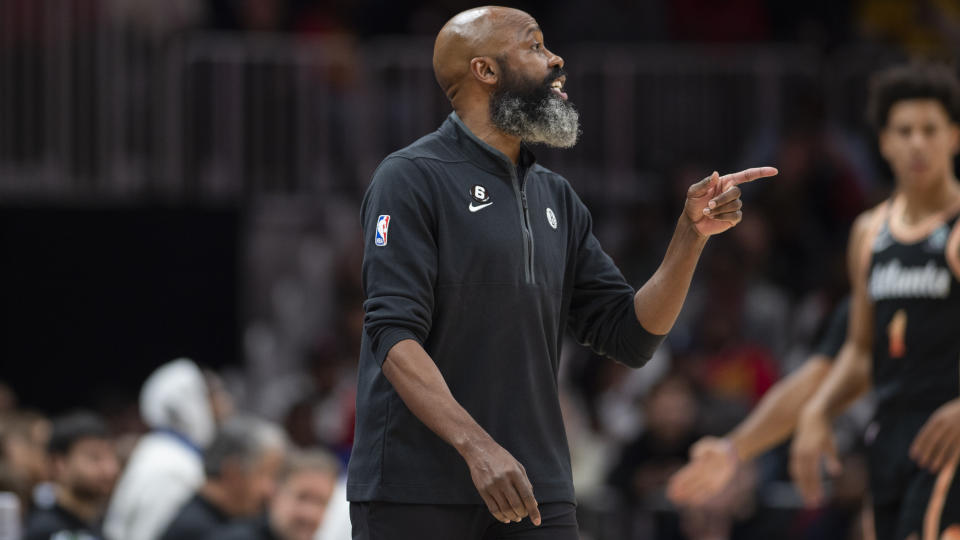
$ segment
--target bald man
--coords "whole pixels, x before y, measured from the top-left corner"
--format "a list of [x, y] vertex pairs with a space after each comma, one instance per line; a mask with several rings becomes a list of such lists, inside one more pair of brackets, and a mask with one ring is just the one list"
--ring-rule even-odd
[[436, 77], [455, 109], [437, 131], [388, 156], [377, 169], [363, 202], [365, 319], [358, 383], [356, 438], [349, 468], [348, 490], [354, 539], [531, 539], [570, 540], [578, 538], [570, 460], [558, 399], [557, 376], [561, 343], [566, 330], [595, 351], [635, 368], [644, 365], [673, 325], [687, 293], [694, 269], [708, 237], [733, 227], [741, 220], [740, 183], [775, 174], [775, 168], [752, 169], [724, 176], [715, 173], [692, 186], [661, 267], [637, 292], [628, 284], [592, 233], [590, 213], [564, 178], [536, 163], [528, 145], [573, 146], [579, 136], [579, 116], [564, 90], [563, 60], [545, 47], [542, 30], [530, 15], [510, 8], [482, 7], [458, 14], [443, 27], [436, 40], [433, 61]]

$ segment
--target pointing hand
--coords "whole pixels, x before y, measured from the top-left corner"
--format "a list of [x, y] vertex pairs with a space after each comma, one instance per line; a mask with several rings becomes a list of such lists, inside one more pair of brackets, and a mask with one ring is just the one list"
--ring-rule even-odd
[[774, 176], [779, 173], [774, 167], [759, 167], [747, 169], [739, 172], [721, 176], [716, 172], [689, 187], [685, 207], [685, 214], [693, 223], [699, 234], [708, 237], [725, 231], [739, 223], [742, 218], [741, 190], [737, 185], [761, 178]]

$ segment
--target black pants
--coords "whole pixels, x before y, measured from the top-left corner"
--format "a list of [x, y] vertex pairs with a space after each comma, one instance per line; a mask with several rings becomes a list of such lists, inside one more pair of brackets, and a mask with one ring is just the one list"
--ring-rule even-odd
[[954, 467], [948, 467], [937, 476], [924, 471], [918, 471], [908, 486], [902, 499], [881, 504], [874, 504], [873, 509], [877, 540], [920, 540], [930, 537], [930, 533], [938, 540], [952, 540], [960, 538], [960, 481]]
[[960, 476], [957, 472], [957, 463], [951, 463], [936, 475], [920, 468], [908, 457], [910, 445], [931, 414], [926, 411], [890, 410], [878, 412], [876, 421], [880, 428], [870, 447], [869, 461], [874, 520], [877, 540], [922, 540], [930, 538], [952, 540], [960, 537]]
[[350, 507], [353, 540], [579, 540], [575, 506], [571, 503], [543, 503], [538, 506], [542, 518], [540, 527], [534, 526], [527, 517], [518, 523], [501, 523], [493, 517], [484, 505], [430, 505], [377, 502], [351, 502]]

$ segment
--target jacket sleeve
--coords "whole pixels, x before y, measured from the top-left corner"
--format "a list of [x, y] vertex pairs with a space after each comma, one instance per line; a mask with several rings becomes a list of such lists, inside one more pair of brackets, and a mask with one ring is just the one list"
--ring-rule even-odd
[[365, 314], [364, 329], [377, 363], [381, 366], [389, 350], [399, 341], [411, 339], [423, 344], [430, 332], [434, 305], [434, 286], [437, 274], [437, 247], [431, 194], [424, 174], [414, 161], [403, 157], [388, 157], [378, 168], [368, 189], [361, 208], [364, 249], [362, 268], [362, 283], [366, 298], [364, 305]]
[[579, 198], [571, 191], [574, 200], [575, 230], [577, 245], [575, 252], [573, 287], [567, 327], [579, 343], [587, 346], [600, 355], [606, 356], [631, 367], [641, 367], [650, 359], [665, 336], [650, 334], [637, 320], [634, 304], [634, 289], [627, 282], [609, 255], [604, 252], [592, 231], [592, 218], [589, 211]]

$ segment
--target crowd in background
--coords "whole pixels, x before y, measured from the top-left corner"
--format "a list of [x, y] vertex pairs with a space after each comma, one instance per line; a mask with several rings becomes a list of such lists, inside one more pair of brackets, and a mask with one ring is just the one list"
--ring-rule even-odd
[[134, 431], [109, 421], [103, 415], [87, 410], [75, 410], [50, 419], [36, 412], [17, 410], [15, 394], [4, 386], [0, 428], [0, 538], [7, 540], [92, 539], [303, 540], [349, 537], [349, 526], [334, 517], [321, 529], [329, 505], [342, 514], [346, 503], [331, 504], [336, 491], [343, 498], [342, 487], [338, 487], [343, 463], [324, 447], [296, 445], [279, 424], [234, 411], [233, 399], [212, 372], [205, 372], [189, 359], [179, 359], [159, 367], [143, 384], [139, 406], [144, 425]]
[[[772, 531], [789, 532], [791, 538], [851, 538], [866, 485], [858, 444], [863, 416], [844, 423], [849, 466], [834, 486], [832, 502], [824, 509], [806, 511], [789, 486], [784, 448], [741, 471], [735, 485], [716, 507], [679, 511], [667, 502], [663, 493], [668, 476], [684, 463], [690, 445], [703, 435], [724, 433], [744, 416], [770, 386], [809, 355], [832, 308], [845, 292], [843, 249], [848, 223], [868, 202], [882, 196], [883, 186], [856, 175], [856, 167], [823, 148], [823, 132], [806, 128], [783, 144], [768, 161], [781, 167], [780, 179], [750, 186], [746, 202], [754, 207], [744, 222], [708, 246], [680, 321], [652, 362], [637, 371], [596, 356], [570, 340], [565, 346], [561, 377], [562, 396], [585, 539], [769, 538]], [[285, 334], [298, 334], [298, 307], [311, 295], [278, 287], [271, 297], [273, 339], [265, 339], [265, 321], [247, 328], [248, 353], [301, 355], [303, 369], [261, 381], [233, 368], [219, 376], [182, 360], [160, 369], [144, 384], [139, 402], [99, 411], [101, 425], [88, 438], [103, 441], [99, 478], [72, 477], [96, 487], [71, 487], [55, 436], [60, 419], [17, 408], [15, 391], [7, 386], [2, 394], [0, 490], [18, 494], [26, 532], [59, 502], [56, 495], [76, 488], [99, 501], [100, 514], [89, 514], [111, 534], [110, 511], [129, 505], [130, 523], [150, 527], [153, 520], [174, 519], [200, 493], [217, 493], [218, 472], [227, 470], [229, 493], [249, 492], [247, 503], [220, 511], [216, 520], [225, 535], [240, 528], [257, 539], [282, 504], [285, 484], [296, 480], [283, 463], [306, 448], [336, 454], [340, 469], [349, 458], [354, 418], [355, 367], [363, 316], [357, 249], [346, 242], [332, 257], [330, 311], [336, 315], [326, 332], [304, 336], [306, 346], [285, 351], [276, 349]], [[669, 189], [658, 190], [662, 196], [618, 207], [592, 203], [598, 237], [633, 283], [642, 283], [662, 250], [694, 169], [678, 170]], [[236, 454], [247, 460], [251, 451], [265, 462], [233, 469], [224, 455], [201, 459], [200, 449], [211, 447], [234, 407], [232, 401], [274, 422], [259, 436], [253, 423], [239, 424], [270, 451], [283, 447], [284, 458], [237, 444]], [[321, 457], [320, 477], [302, 488], [316, 490], [312, 516], [300, 526], [316, 528], [331, 495], [337, 468]], [[192, 462], [189, 481], [172, 487], [178, 493], [164, 511], [158, 499], [163, 480], [151, 477], [176, 461]], [[183, 388], [161, 386], [165, 374], [194, 373]], [[111, 539], [160, 537], [122, 531]], [[307, 538], [277, 532], [275, 538]], [[157, 535], [165, 526], [152, 523]]]

